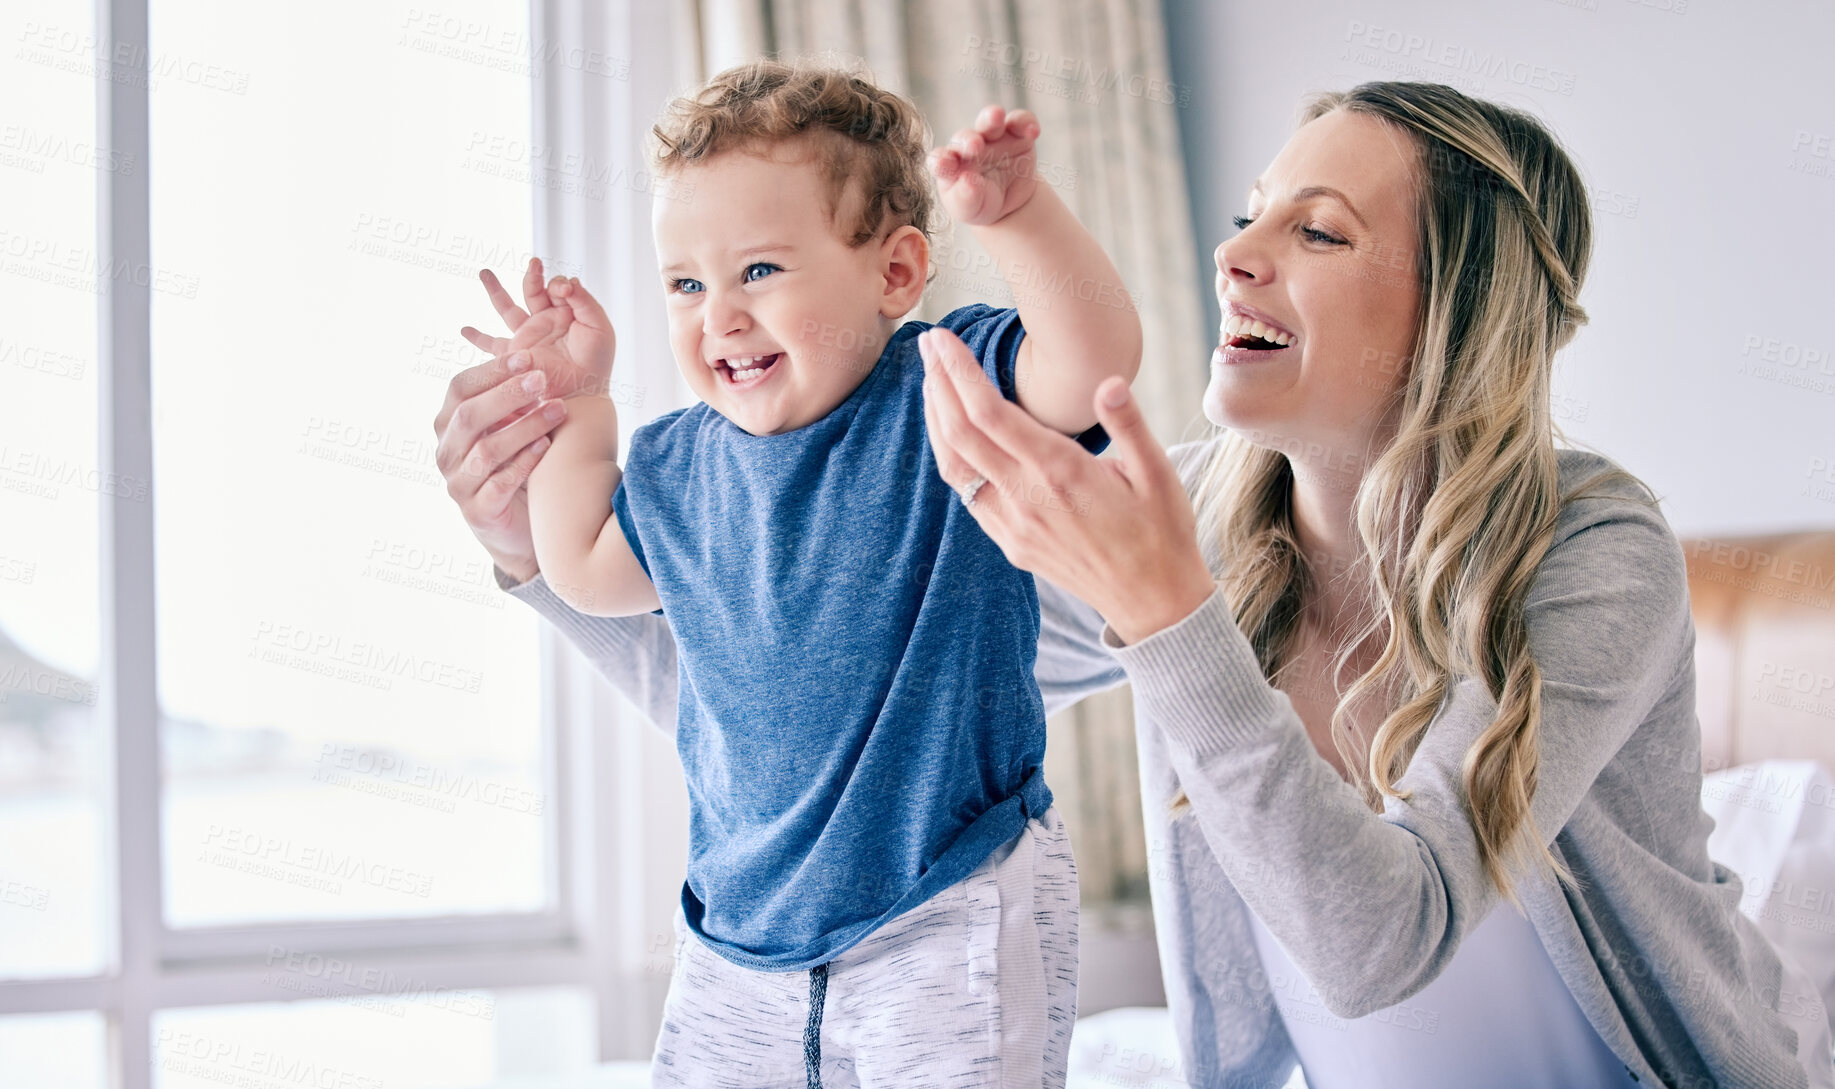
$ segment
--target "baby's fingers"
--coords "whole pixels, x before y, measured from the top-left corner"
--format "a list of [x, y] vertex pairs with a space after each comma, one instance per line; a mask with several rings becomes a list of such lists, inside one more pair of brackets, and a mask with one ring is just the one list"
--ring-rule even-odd
[[1025, 109], [1017, 109], [1007, 116], [1004, 130], [1007, 135], [1023, 139], [1037, 139], [1042, 129], [1040, 121], [1032, 111]]
[[564, 333], [574, 316], [571, 308], [564, 303], [556, 303], [543, 310], [531, 315], [508, 342], [508, 351], [514, 351], [549, 342]]
[[965, 160], [975, 160], [986, 150], [986, 142], [979, 133], [967, 130], [957, 132], [950, 142], [950, 148], [954, 150]]
[[556, 305], [571, 308], [575, 319], [592, 328], [610, 329], [610, 322], [601, 305], [576, 278], [557, 278], [558, 284], [550, 286], [550, 295], [558, 300]]
[[504, 320], [508, 328], [513, 332], [527, 319], [528, 315], [510, 296], [492, 270], [487, 268], [480, 270], [480, 279], [494, 308]]
[[522, 288], [529, 313], [533, 314], [545, 309], [551, 304], [546, 293], [543, 289], [543, 272], [541, 263], [539, 258], [532, 256], [525, 272]]
[[962, 171], [963, 163], [960, 154], [952, 148], [935, 149], [929, 155], [929, 166], [934, 176], [941, 182], [947, 183], [954, 180]]
[[465, 326], [460, 331], [462, 337], [479, 349], [494, 357], [506, 354], [510, 343], [508, 339], [487, 334], [471, 326]]

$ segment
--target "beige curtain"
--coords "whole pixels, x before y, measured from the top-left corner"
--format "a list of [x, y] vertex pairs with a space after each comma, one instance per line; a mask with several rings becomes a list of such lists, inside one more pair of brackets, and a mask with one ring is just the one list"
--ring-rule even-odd
[[[1134, 388], [1158, 440], [1167, 445], [1199, 434], [1209, 336], [1202, 327], [1201, 270], [1195, 268], [1178, 121], [1183, 89], [1172, 85], [1159, 0], [693, 0], [678, 43], [679, 69], [698, 83], [723, 68], [762, 56], [864, 61], [880, 84], [914, 99], [939, 145], [989, 103], [1032, 109], [1041, 119], [1040, 171], [1106, 248], [1140, 308], [1145, 340], [1144, 364]], [[1125, 904], [1146, 898], [1146, 867], [1131, 702], [1126, 686], [1061, 713], [1051, 721], [1046, 772], [1071, 831], [1086, 905]], [[934, 240], [939, 272], [916, 316], [930, 320], [971, 301], [1010, 305], [1012, 295], [966, 227], [950, 226]]]

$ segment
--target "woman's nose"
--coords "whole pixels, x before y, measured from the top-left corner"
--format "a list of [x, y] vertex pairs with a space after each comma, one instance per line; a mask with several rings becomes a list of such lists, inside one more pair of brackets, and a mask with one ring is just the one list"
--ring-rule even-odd
[[1272, 278], [1273, 269], [1267, 256], [1262, 250], [1258, 239], [1247, 238], [1247, 232], [1250, 228], [1220, 243], [1213, 254], [1220, 281], [1265, 282]]

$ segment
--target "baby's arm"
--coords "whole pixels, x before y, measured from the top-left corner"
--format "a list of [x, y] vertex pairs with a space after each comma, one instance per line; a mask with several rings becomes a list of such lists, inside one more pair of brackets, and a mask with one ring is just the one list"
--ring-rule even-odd
[[616, 460], [618, 432], [614, 402], [599, 393], [581, 393], [567, 397], [568, 417], [553, 432], [553, 446], [533, 468], [527, 483], [531, 529], [538, 567], [554, 591], [575, 611], [594, 616], [631, 616], [661, 608], [655, 588], [633, 551], [613, 513], [610, 500], [623, 474]]
[[[960, 132], [930, 159], [944, 204], [954, 217], [971, 225], [980, 244], [999, 262], [1016, 294], [1016, 306], [1027, 335], [1018, 350], [1015, 381], [1018, 404], [1043, 423], [1069, 435], [1083, 432], [1095, 424], [1093, 392], [1108, 376], [1119, 375], [1131, 383], [1139, 369], [1143, 350], [1140, 318], [1110, 258], [1049, 185], [1036, 178], [1035, 145], [1040, 126], [1029, 110], [1008, 114], [998, 105], [982, 110], [973, 127]], [[1034, 360], [1043, 358], [1049, 378], [1033, 382]]]

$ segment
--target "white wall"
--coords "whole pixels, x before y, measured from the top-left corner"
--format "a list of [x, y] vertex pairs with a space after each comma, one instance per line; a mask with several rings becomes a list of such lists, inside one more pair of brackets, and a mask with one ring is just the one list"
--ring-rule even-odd
[[[1593, 319], [1555, 364], [1556, 416], [1566, 434], [1611, 456], [1656, 488], [1674, 530], [1685, 536], [1835, 526], [1835, 5], [1807, 0], [1523, 0], [1468, 5], [1421, 0], [1166, 0], [1175, 81], [1192, 92], [1182, 116], [1195, 213], [1194, 273], [1210, 284], [1212, 251], [1241, 211], [1248, 186], [1284, 144], [1304, 93], [1376, 79], [1432, 80], [1533, 112], [1553, 127], [1596, 195], [1595, 259], [1580, 298]], [[1205, 331], [1214, 338], [1217, 315], [1213, 296]]]

